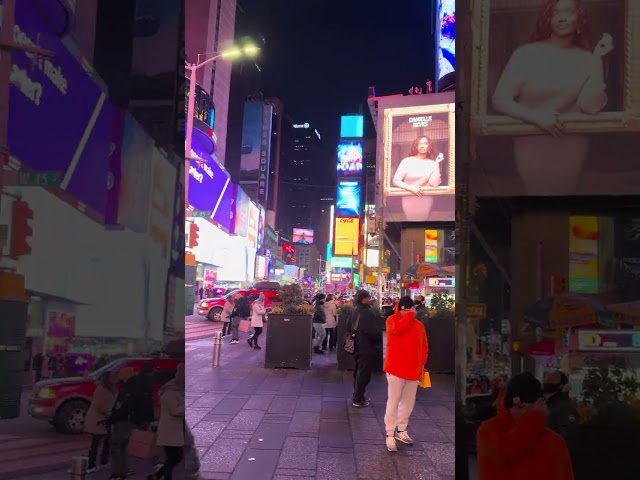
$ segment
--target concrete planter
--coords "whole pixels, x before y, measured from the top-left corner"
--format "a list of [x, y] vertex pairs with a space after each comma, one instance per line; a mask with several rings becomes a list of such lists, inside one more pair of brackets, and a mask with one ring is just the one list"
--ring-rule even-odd
[[308, 314], [276, 314], [270, 313], [269, 318], [266, 339], [265, 368], [279, 368], [310, 369], [312, 354], [312, 316]]

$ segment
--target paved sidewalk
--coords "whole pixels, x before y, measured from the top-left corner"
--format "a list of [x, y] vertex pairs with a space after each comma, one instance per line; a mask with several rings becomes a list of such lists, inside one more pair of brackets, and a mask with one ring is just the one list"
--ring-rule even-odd
[[307, 371], [263, 368], [264, 352], [251, 350], [243, 339], [237, 346], [224, 342], [220, 368], [211, 368], [211, 339], [187, 342], [187, 418], [193, 429], [201, 459], [203, 478], [210, 480], [259, 480], [328, 479], [351, 480], [362, 479], [453, 480], [455, 476], [454, 463], [454, 376], [439, 376], [432, 378], [433, 388], [419, 390], [416, 406], [408, 429], [415, 442], [413, 446], [400, 445], [398, 453], [390, 454], [385, 447], [383, 420], [386, 398], [386, 382], [383, 375], [375, 375], [367, 393], [373, 403], [371, 407], [360, 409], [351, 407], [352, 373], [337, 370], [335, 353], [315, 355], [311, 370]]

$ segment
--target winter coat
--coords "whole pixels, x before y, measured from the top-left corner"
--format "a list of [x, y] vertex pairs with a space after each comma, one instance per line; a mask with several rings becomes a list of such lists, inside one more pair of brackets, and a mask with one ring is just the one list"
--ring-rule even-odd
[[266, 313], [266, 309], [263, 303], [258, 301], [253, 302], [252, 310], [253, 310], [251, 318], [251, 327], [254, 328], [259, 327], [263, 327], [263, 317]]
[[313, 323], [316, 324], [325, 324], [326, 320], [326, 315], [323, 301], [317, 301], [315, 305], [315, 309], [313, 315]]
[[387, 350], [384, 365], [384, 371], [389, 374], [406, 380], [419, 380], [427, 360], [428, 346], [426, 334], [422, 323], [415, 318], [415, 313], [411, 311], [403, 314], [397, 311], [386, 319]]
[[230, 316], [234, 308], [234, 304], [229, 301], [226, 301], [224, 305], [223, 309], [221, 313], [221, 321], [225, 322], [230, 322]]
[[107, 435], [107, 426], [104, 424], [109, 416], [114, 406], [118, 394], [115, 388], [110, 389], [99, 383], [96, 388], [88, 411], [85, 420], [85, 432], [97, 435]]
[[157, 433], [157, 446], [182, 447], [185, 445], [185, 400], [184, 387], [179, 387], [173, 379], [163, 386], [160, 392], [160, 401], [161, 405], [160, 418]]
[[324, 306], [326, 318], [325, 324], [325, 328], [329, 329], [337, 327], [337, 309], [336, 305], [334, 301], [325, 302]]

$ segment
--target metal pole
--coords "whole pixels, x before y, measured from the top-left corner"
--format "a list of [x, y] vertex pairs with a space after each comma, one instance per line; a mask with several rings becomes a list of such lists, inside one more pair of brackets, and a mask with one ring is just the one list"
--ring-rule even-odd
[[71, 463], [69, 471], [70, 477], [71, 480], [83, 480], [86, 478], [88, 467], [88, 457], [80, 456], [76, 457], [73, 457]]
[[197, 70], [196, 65], [191, 65], [186, 68], [190, 68], [190, 79], [188, 105], [187, 111], [186, 128], [185, 155], [185, 179], [184, 192], [186, 203], [188, 203], [189, 195], [189, 172], [192, 147], [192, 137], [193, 131], [195, 103], [196, 79]]
[[218, 367], [220, 363], [221, 351], [222, 340], [222, 336], [221, 332], [215, 332], [214, 335], [213, 347], [212, 358], [212, 367]]

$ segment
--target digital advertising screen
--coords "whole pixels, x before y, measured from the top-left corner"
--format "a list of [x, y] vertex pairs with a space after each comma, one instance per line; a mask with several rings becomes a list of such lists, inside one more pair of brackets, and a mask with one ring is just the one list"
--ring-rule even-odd
[[438, 0], [437, 21], [436, 27], [437, 65], [437, 79], [438, 81], [446, 75], [455, 72], [455, 41], [456, 37], [455, 18], [455, 0]]
[[359, 255], [360, 225], [360, 218], [335, 218], [334, 239], [334, 256], [347, 255]]
[[359, 180], [343, 180], [338, 183], [336, 206], [336, 214], [343, 216], [359, 216], [360, 212], [361, 196], [361, 188]]
[[249, 211], [248, 222], [247, 237], [251, 243], [253, 245], [257, 247], [258, 239], [258, 235], [260, 216], [260, 209], [253, 202], [249, 202]]
[[362, 174], [363, 164], [363, 143], [360, 141], [341, 141], [338, 143], [337, 156], [337, 166], [338, 176], [358, 176]]
[[[383, 212], [385, 221], [394, 222], [417, 222], [434, 221], [451, 222], [455, 220], [455, 103], [439, 103], [435, 104], [383, 109], [384, 139], [382, 153], [378, 157], [378, 163], [383, 169], [383, 193], [385, 205]], [[426, 97], [431, 101], [455, 99], [454, 91], [445, 93], [419, 96], [417, 101], [424, 101], [419, 97]]]
[[[471, 166], [471, 185], [476, 196], [538, 196], [542, 197], [637, 194], [640, 171], [637, 154], [640, 149], [640, 123], [627, 121], [640, 110], [638, 90], [628, 86], [640, 84], [640, 69], [636, 68], [640, 52], [637, 23], [640, 12], [640, 1], [602, 0], [563, 1], [554, 5], [540, 1], [507, 2], [496, 0], [481, 0], [471, 15], [478, 32], [473, 42], [481, 47], [472, 50], [474, 64], [480, 67], [472, 69], [471, 117], [476, 135], [476, 155]], [[552, 39], [556, 21], [562, 21], [568, 43], [558, 46]]]
[[294, 228], [293, 231], [292, 242], [298, 244], [304, 244], [309, 245], [314, 243], [314, 230], [312, 229]]
[[245, 103], [244, 109], [242, 138], [240, 168], [241, 180], [253, 180], [257, 181], [260, 167], [261, 146], [261, 142], [263, 126], [263, 112], [265, 105], [263, 101], [251, 101]]
[[364, 131], [364, 119], [363, 115], [346, 115], [341, 117], [340, 138], [362, 138]]
[[249, 223], [250, 207], [251, 203], [250, 198], [239, 186], [236, 186], [235, 218], [234, 229], [233, 233], [244, 238], [248, 236]]

